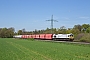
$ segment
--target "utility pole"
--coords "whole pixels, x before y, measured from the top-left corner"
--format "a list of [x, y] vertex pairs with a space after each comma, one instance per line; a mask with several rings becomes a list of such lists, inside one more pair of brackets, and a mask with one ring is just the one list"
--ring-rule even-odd
[[53, 35], [53, 22], [58, 22], [58, 21], [53, 19], [53, 14], [51, 17], [51, 20], [45, 20], [47, 21], [51, 21], [51, 32]]

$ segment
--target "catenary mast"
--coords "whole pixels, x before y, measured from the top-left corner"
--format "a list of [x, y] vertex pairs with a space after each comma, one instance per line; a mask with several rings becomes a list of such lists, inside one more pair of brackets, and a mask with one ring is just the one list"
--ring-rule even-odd
[[51, 20], [45, 20], [47, 21], [51, 21], [51, 32], [53, 35], [53, 22], [58, 22], [58, 21], [53, 19], [53, 14], [51, 17]]

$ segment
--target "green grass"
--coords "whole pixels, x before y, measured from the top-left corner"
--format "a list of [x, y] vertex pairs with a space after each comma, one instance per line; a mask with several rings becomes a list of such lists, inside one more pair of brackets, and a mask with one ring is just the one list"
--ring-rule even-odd
[[90, 45], [81, 45], [77, 44], [79, 45], [75, 44], [61, 43], [48, 42], [36, 41], [31, 40], [17, 39], [2, 38], [0, 38], [0, 60], [90, 60]]

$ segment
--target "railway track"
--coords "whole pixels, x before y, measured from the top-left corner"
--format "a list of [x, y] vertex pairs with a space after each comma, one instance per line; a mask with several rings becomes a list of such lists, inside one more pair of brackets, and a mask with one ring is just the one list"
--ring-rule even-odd
[[68, 43], [79, 44], [90, 44], [90, 43], [84, 42], [76, 42], [64, 41], [54, 41], [57, 42], [63, 42]]
[[60, 42], [67, 43], [78, 44], [90, 44], [90, 43], [84, 42], [76, 42], [72, 41], [74, 42], [68, 41], [58, 41], [46, 40], [38, 40], [41, 41], [53, 42], [59, 43]]

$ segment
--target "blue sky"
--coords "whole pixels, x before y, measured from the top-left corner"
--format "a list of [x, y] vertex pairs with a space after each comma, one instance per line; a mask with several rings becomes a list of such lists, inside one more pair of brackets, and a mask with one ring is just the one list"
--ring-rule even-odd
[[25, 28], [27, 31], [31, 31], [37, 29], [37, 30], [46, 29], [48, 26], [50, 29], [50, 22], [49, 22], [45, 20], [51, 19], [51, 15], [53, 14], [55, 20], [58, 20], [58, 22], [54, 22], [54, 27], [56, 28], [60, 28], [61, 26], [65, 26], [67, 28], [71, 28], [75, 25], [80, 24], [86, 24], [84, 23], [89, 24], [90, 22], [90, 0], [0, 0], [0, 28], [7, 27], [7, 28], [12, 27], [14, 27], [16, 31], [20, 29], [21, 29]]

